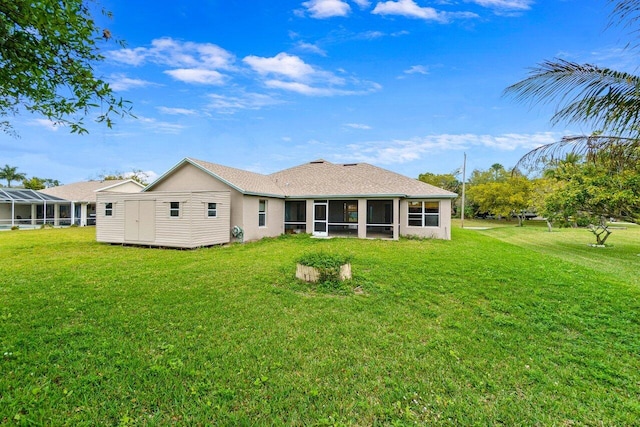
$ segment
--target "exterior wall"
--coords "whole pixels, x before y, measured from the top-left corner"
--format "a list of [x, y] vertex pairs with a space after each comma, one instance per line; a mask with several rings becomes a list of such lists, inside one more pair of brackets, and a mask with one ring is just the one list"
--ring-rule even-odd
[[[120, 185], [110, 188], [101, 191], [110, 192], [133, 193], [141, 192], [143, 188], [136, 184], [132, 182], [127, 182]], [[108, 185], [108, 180], [107, 183]]]
[[[152, 193], [160, 191], [225, 191], [230, 193], [230, 220], [231, 226], [229, 232], [229, 238], [235, 240], [231, 235], [231, 228], [238, 226], [245, 228], [244, 223], [243, 208], [244, 198], [243, 194], [221, 181], [190, 164], [184, 164], [173, 172], [169, 177], [158, 183], [150, 190], [146, 193]], [[257, 206], [256, 208], [256, 218], [257, 216]]]
[[[244, 196], [243, 207], [243, 218], [244, 240], [247, 241], [257, 240], [266, 237], [273, 237], [278, 236], [284, 233], [284, 199], [255, 196]], [[259, 226], [259, 200], [267, 200], [267, 205], [266, 226], [262, 227]]]
[[433, 199], [402, 199], [400, 202], [400, 235], [405, 236], [411, 235], [412, 236], [450, 240], [451, 238], [451, 199], [442, 199], [436, 200], [440, 202], [439, 227], [424, 227], [408, 226], [408, 201], [437, 201]]
[[[156, 191], [145, 193], [122, 193], [106, 192], [98, 193], [96, 238], [98, 242], [121, 243], [187, 248], [192, 248], [229, 242], [230, 218], [230, 195], [228, 191], [208, 191], [196, 192], [180, 191], [162, 192]], [[155, 226], [151, 238], [126, 238], [127, 220], [134, 224], [138, 221], [142, 224], [151, 224]], [[125, 205], [127, 201], [140, 203], [153, 201], [153, 210], [149, 211], [140, 210], [138, 218], [131, 218], [132, 212], [125, 213]], [[213, 218], [207, 217], [207, 202], [217, 202], [217, 217]], [[180, 216], [170, 217], [170, 202], [180, 202]], [[105, 216], [105, 203], [113, 203], [112, 216]]]
[[358, 238], [367, 238], [367, 199], [358, 199]]

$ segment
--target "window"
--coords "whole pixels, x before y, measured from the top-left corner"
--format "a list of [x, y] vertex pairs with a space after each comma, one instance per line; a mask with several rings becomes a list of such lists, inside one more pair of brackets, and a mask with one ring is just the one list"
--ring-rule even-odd
[[306, 232], [306, 201], [302, 200], [303, 201], [285, 201], [285, 216], [284, 221], [285, 229], [285, 233], [291, 233]]
[[104, 211], [105, 216], [113, 216], [113, 203], [109, 202], [110, 203], [105, 203], [105, 213]]
[[213, 203], [209, 202], [211, 203], [207, 203], [207, 217], [213, 218], [217, 217], [217, 203]]
[[178, 202], [170, 202], [170, 217], [179, 217], [180, 215], [180, 203]]
[[408, 204], [408, 225], [418, 227], [439, 227], [439, 202], [435, 201], [410, 201]]
[[259, 213], [258, 217], [259, 223], [259, 227], [265, 227], [266, 225], [266, 219], [267, 201], [265, 200], [259, 200]]

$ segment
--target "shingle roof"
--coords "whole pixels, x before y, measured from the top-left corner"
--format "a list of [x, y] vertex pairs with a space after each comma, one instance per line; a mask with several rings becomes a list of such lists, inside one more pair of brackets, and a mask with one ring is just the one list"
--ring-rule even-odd
[[381, 195], [385, 196], [432, 197], [439, 196], [447, 198], [457, 197], [456, 194], [434, 186], [379, 167], [364, 163], [336, 164], [322, 160], [318, 160], [268, 175], [283, 189], [287, 196], [294, 197], [309, 196], [313, 197], [324, 196], [354, 195], [370, 196]]
[[243, 193], [280, 196], [284, 196], [284, 192], [269, 176], [230, 167], [204, 161], [191, 158], [188, 158], [187, 160], [200, 166], [237, 189]]
[[[320, 159], [268, 175], [264, 175], [191, 158], [186, 158], [175, 167], [177, 167], [187, 162], [201, 168], [244, 194], [250, 194], [281, 197], [332, 197], [359, 196], [455, 198], [457, 194], [385, 169], [365, 163], [336, 164]], [[171, 174], [173, 169], [159, 178], [157, 182]], [[146, 188], [151, 189], [155, 183]]]
[[84, 181], [40, 190], [40, 192], [76, 202], [96, 202], [96, 192], [98, 191], [112, 188], [128, 182], [136, 182], [129, 179], [124, 180], [87, 181]]

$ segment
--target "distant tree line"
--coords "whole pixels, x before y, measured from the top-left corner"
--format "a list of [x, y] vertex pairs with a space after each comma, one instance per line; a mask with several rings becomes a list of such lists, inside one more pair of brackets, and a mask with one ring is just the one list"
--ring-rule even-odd
[[[0, 180], [5, 180], [7, 184], [6, 187], [12, 188], [12, 184], [18, 183], [18, 187], [33, 190], [38, 190], [63, 185], [58, 179], [42, 178], [34, 176], [29, 178], [25, 173], [19, 172], [17, 167], [6, 164], [3, 168], [0, 168]], [[131, 179], [143, 185], [148, 185], [148, 174], [139, 169], [135, 169], [128, 173], [118, 172], [104, 173], [99, 176], [99, 180], [122, 180]]]
[[[541, 167], [534, 178], [530, 178], [515, 168], [508, 170], [498, 163], [485, 170], [473, 170], [466, 184], [467, 189], [464, 210], [466, 217], [480, 217], [517, 218], [521, 226], [525, 219], [535, 215], [544, 218], [549, 226], [586, 226], [596, 237], [596, 244], [604, 244], [611, 231], [607, 224], [612, 219], [640, 223], [640, 148], [626, 153], [624, 157], [617, 150], [611, 149], [599, 151], [599, 156], [590, 158], [574, 153], [567, 153], [564, 158], [541, 161]], [[461, 186], [455, 173], [440, 175], [426, 173], [419, 176], [420, 180], [459, 193]], [[460, 196], [455, 202], [456, 217], [461, 215]]]
[[59, 181], [54, 179], [34, 177], [28, 178], [26, 174], [18, 171], [18, 168], [7, 164], [2, 168], [0, 170], [0, 180], [5, 180], [7, 183], [7, 187], [12, 187], [12, 183], [20, 183], [21, 188], [36, 190], [40, 190], [42, 189], [62, 185]]

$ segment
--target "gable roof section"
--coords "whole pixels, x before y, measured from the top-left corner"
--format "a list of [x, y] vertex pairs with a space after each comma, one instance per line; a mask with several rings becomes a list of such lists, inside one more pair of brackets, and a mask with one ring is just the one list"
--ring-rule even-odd
[[190, 164], [233, 188], [243, 194], [250, 195], [258, 195], [283, 198], [285, 195], [281, 188], [267, 176], [260, 174], [230, 167], [191, 158], [185, 158], [147, 187], [144, 191], [148, 191], [158, 183], [164, 180], [177, 169], [186, 164]]
[[70, 201], [79, 202], [96, 202], [96, 192], [109, 190], [113, 190], [119, 186], [128, 183], [134, 183], [140, 186], [141, 191], [144, 187], [142, 184], [130, 179], [124, 180], [87, 181], [85, 181], [44, 189], [39, 191], [42, 193], [62, 198]]
[[375, 197], [443, 198], [456, 198], [457, 194], [385, 169], [365, 163], [336, 164], [320, 159], [268, 175], [264, 175], [191, 158], [185, 158], [142, 191], [149, 191], [158, 183], [166, 179], [176, 170], [186, 164], [190, 164], [244, 194], [282, 198]]
[[370, 196], [401, 197], [456, 198], [457, 194], [385, 169], [365, 163], [336, 164], [322, 160], [317, 160], [302, 165], [271, 174], [270, 176], [285, 192], [288, 197]]

